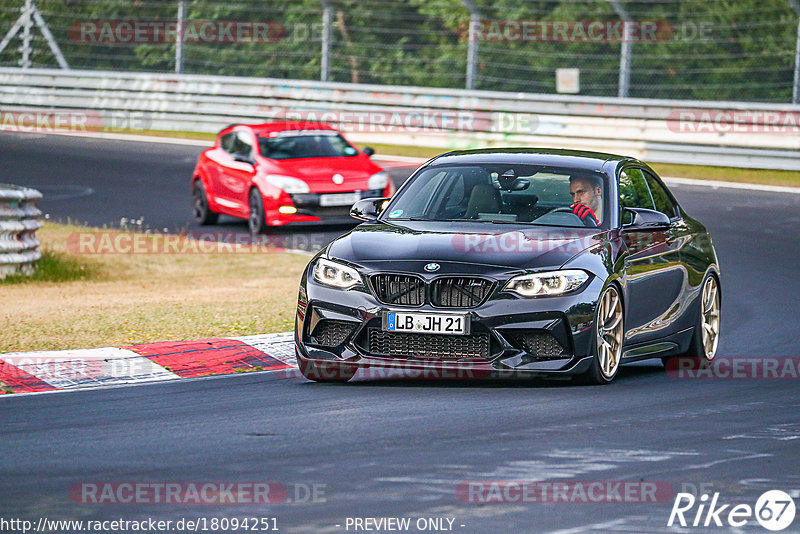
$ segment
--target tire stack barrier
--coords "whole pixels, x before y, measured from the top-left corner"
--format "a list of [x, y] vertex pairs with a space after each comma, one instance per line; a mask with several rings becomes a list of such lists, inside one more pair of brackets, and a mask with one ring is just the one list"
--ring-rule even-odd
[[11, 274], [24, 274], [29, 275], [34, 272], [34, 263], [42, 256], [38, 248], [41, 243], [34, 233], [42, 226], [40, 220], [41, 212], [34, 204], [43, 197], [39, 190], [8, 184], [0, 184], [0, 280]]

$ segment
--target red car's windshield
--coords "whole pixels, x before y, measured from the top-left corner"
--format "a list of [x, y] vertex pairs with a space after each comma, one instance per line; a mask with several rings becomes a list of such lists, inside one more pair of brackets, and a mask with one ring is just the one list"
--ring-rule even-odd
[[326, 157], [350, 157], [358, 155], [358, 151], [353, 147], [337, 132], [325, 130], [313, 131], [290, 131], [276, 132], [268, 136], [259, 136], [258, 140], [261, 155], [267, 158], [278, 159], [313, 158]]

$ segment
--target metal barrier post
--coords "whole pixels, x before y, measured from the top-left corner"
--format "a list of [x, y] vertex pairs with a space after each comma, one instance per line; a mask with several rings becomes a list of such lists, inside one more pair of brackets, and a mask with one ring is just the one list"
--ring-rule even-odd
[[41, 227], [40, 217], [42, 212], [35, 207], [35, 203], [42, 198], [42, 194], [37, 190], [8, 184], [0, 184], [0, 279], [10, 274], [24, 274], [31, 275], [34, 271], [34, 262], [41, 257], [41, 253], [38, 249], [40, 242], [34, 232]]
[[794, 62], [793, 90], [792, 93], [792, 104], [799, 104], [798, 100], [800, 97], [800, 1], [796, 0], [788, 0], [791, 6], [798, 18], [798, 23], [796, 41], [796, 46]]
[[468, 9], [470, 16], [468, 34], [468, 48], [467, 59], [466, 82], [466, 90], [472, 90], [475, 88], [477, 77], [478, 48], [478, 42], [477, 38], [473, 36], [473, 28], [480, 23], [480, 14], [474, 3], [470, 0], [461, 0], [463, 5]]
[[320, 80], [324, 82], [329, 80], [330, 66], [330, 58], [332, 18], [332, 14], [333, 8], [329, 0], [321, 0], [323, 8], [322, 19], [321, 54]]
[[629, 23], [630, 18], [626, 10], [618, 0], [609, 0], [609, 1], [617, 15], [623, 20], [623, 39], [621, 44], [618, 93], [618, 98], [624, 98], [628, 97], [630, 81], [630, 68], [632, 52], [632, 46]]

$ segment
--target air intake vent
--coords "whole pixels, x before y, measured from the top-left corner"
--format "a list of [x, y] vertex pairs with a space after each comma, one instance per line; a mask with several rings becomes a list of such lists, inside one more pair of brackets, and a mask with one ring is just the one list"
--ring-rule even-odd
[[425, 282], [419, 277], [411, 275], [391, 274], [379, 274], [373, 276], [371, 279], [375, 294], [378, 300], [386, 304], [407, 305], [414, 306], [423, 305], [425, 298]]
[[493, 282], [480, 278], [458, 277], [437, 278], [431, 283], [430, 290], [431, 304], [438, 307], [459, 308], [468, 308], [478, 306], [484, 302], [491, 292]]
[[531, 333], [517, 334], [514, 339], [519, 347], [533, 357], [539, 359], [545, 359], [562, 357], [566, 355], [565, 349], [552, 334], [545, 332]]
[[315, 327], [311, 335], [313, 339], [312, 343], [323, 346], [334, 347], [338, 346], [345, 342], [357, 325], [351, 322], [343, 321], [327, 320], [323, 319]]
[[490, 352], [490, 336], [484, 333], [461, 336], [422, 334], [414, 334], [387, 332], [377, 328], [370, 328], [368, 333], [369, 353], [380, 356], [422, 358], [450, 359], [469, 358], [481, 358], [488, 359]]

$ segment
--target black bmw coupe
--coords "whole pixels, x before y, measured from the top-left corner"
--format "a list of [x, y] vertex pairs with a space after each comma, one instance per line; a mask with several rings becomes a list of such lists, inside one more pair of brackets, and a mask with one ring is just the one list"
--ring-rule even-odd
[[603, 384], [613, 381], [621, 363], [683, 355], [712, 361], [719, 341], [721, 293], [719, 264], [709, 234], [701, 223], [687, 215], [655, 172], [643, 162], [628, 157], [592, 152], [514, 148], [450, 152], [424, 163], [391, 198], [363, 199], [354, 205], [350, 214], [366, 222], [329, 244], [311, 260], [300, 283], [295, 332], [297, 360], [303, 376], [318, 381], [347, 381], [361, 368], [403, 368], [413, 376], [442, 377], [577, 375], [588, 383]]

